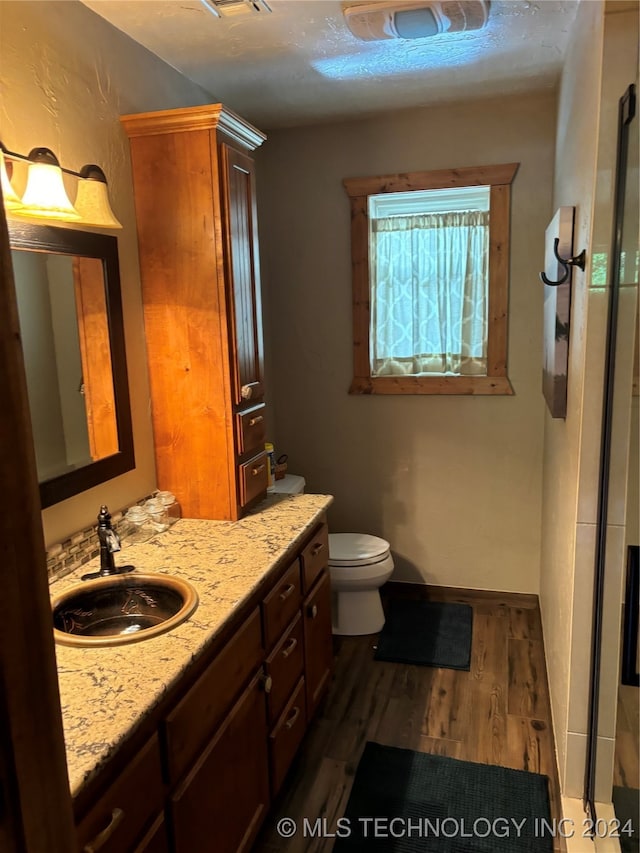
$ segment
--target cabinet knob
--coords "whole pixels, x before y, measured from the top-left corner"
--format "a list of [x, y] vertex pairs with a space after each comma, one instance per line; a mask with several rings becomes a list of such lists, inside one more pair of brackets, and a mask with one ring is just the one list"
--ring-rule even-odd
[[263, 421], [264, 419], [262, 415], [258, 415], [254, 417], [253, 417], [249, 420], [248, 425], [249, 427], [253, 427], [257, 425]]
[[262, 684], [265, 694], [270, 694], [272, 690], [273, 685], [273, 681], [272, 676], [268, 675], [263, 678]]
[[250, 399], [252, 395], [252, 387], [249, 385], [243, 385], [240, 390], [241, 397], [244, 399]]
[[323, 543], [315, 543], [311, 551], [311, 556], [315, 557], [316, 556], [318, 555], [323, 548]]
[[253, 467], [251, 472], [252, 476], [256, 476], [262, 472], [265, 468], [266, 467], [264, 463], [261, 464]]
[[318, 608], [316, 604], [312, 604], [314, 605], [309, 606], [307, 610], [308, 615], [311, 619], [315, 619], [317, 616], [318, 612]]
[[124, 818], [124, 811], [116, 806], [112, 811], [109, 823], [95, 838], [83, 847], [83, 853], [96, 853], [103, 848], [105, 844], [111, 837]]

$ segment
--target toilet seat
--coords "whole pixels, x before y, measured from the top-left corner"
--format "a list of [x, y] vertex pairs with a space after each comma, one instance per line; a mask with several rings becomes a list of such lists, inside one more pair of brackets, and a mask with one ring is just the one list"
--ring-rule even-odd
[[337, 534], [329, 534], [329, 554], [328, 565], [335, 567], [355, 567], [373, 565], [385, 561], [390, 555], [390, 545], [386, 540], [372, 535], [355, 533], [339, 533]]

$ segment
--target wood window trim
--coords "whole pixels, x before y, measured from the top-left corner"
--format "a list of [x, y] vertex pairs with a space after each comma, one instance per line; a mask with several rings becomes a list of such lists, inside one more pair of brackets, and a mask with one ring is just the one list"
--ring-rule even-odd
[[[441, 394], [464, 395], [513, 395], [514, 391], [507, 375], [507, 349], [510, 219], [510, 196], [511, 184], [519, 167], [518, 163], [406, 173], [392, 175], [344, 179], [343, 184], [350, 200], [351, 212], [352, 286], [353, 314], [353, 379], [349, 394]], [[370, 343], [369, 338], [370, 314], [368, 197], [374, 194], [433, 189], [441, 189], [475, 185], [490, 185], [488, 346], [486, 376], [392, 376], [372, 377], [370, 371]]]

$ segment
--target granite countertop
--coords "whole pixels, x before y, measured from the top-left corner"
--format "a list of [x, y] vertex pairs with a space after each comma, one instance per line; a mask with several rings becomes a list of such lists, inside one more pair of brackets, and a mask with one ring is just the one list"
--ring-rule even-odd
[[[70, 787], [73, 797], [91, 779], [144, 718], [156, 707], [168, 690], [219, 633], [226, 622], [249, 597], [269, 571], [301, 543], [333, 500], [331, 496], [304, 494], [291, 496], [272, 495], [260, 504], [253, 513], [236, 522], [181, 519], [168, 530], [144, 543], [127, 545], [126, 539], [116, 557], [116, 565], [132, 563], [139, 572], [167, 573], [191, 582], [199, 594], [199, 606], [188, 620], [167, 633], [133, 644], [112, 647], [82, 648], [56, 645], [60, 693]], [[79, 575], [99, 567], [97, 559], [50, 586], [53, 598], [79, 582]]]

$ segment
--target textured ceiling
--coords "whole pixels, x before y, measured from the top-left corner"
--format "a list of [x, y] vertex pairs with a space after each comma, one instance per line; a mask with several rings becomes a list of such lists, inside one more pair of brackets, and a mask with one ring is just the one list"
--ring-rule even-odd
[[579, 0], [493, 0], [488, 23], [484, 29], [467, 33], [445, 34], [417, 40], [358, 41], [347, 28], [339, 1], [331, 0], [268, 0], [273, 12], [218, 19], [197, 0], [83, 0], [87, 6], [255, 124], [265, 129], [368, 115], [384, 111], [452, 100], [524, 92], [556, 85]]

